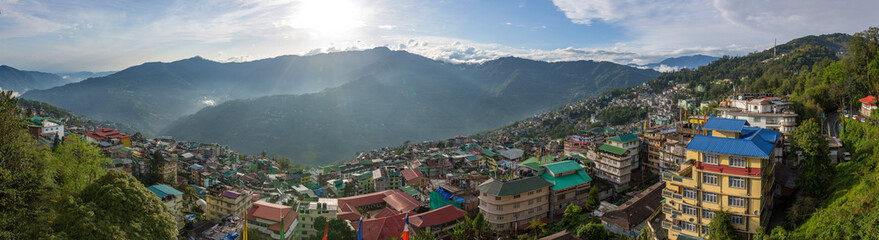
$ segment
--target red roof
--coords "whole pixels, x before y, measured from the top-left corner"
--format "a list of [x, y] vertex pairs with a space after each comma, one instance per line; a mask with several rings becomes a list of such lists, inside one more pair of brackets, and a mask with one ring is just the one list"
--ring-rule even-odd
[[[364, 240], [374, 240], [396, 238], [401, 238], [405, 223], [404, 219], [406, 214], [397, 214], [397, 215], [381, 218], [376, 218], [365, 220], [363, 222], [363, 227], [362, 231]], [[359, 221], [351, 221], [351, 224], [355, 229], [359, 229]]]
[[447, 206], [416, 215], [410, 217], [409, 222], [413, 225], [418, 227], [433, 226], [442, 224], [454, 221], [461, 218], [467, 214], [467, 212], [456, 207], [452, 205], [447, 205]]
[[353, 221], [360, 219], [361, 215], [356, 207], [370, 205], [380, 203], [387, 203], [387, 207], [398, 212], [410, 212], [422, 204], [410, 195], [398, 190], [388, 190], [385, 191], [349, 197], [338, 199], [339, 207], [338, 217]]
[[252, 208], [248, 212], [246, 217], [248, 221], [256, 221], [256, 219], [262, 219], [272, 221], [277, 223], [268, 227], [269, 230], [274, 231], [280, 231], [280, 224], [276, 224], [281, 220], [282, 213], [284, 218], [284, 223], [285, 229], [289, 228], [294, 220], [298, 217], [298, 213], [291, 208], [293, 207], [270, 203], [262, 201], [253, 202]]
[[372, 217], [375, 218], [382, 218], [397, 215], [400, 213], [389, 208], [385, 208], [374, 216]]
[[401, 173], [407, 181], [410, 181], [417, 178], [423, 178], [424, 176], [422, 172], [412, 169], [404, 169]]
[[122, 133], [117, 130], [109, 128], [101, 128], [103, 129], [98, 129], [92, 132], [88, 132], [83, 134], [87, 136], [97, 140], [102, 140], [106, 138], [115, 139], [119, 139], [131, 137], [129, 135]]
[[876, 103], [876, 98], [873, 96], [871, 95], [864, 98], [862, 98], [859, 100], [863, 103], [872, 104]]

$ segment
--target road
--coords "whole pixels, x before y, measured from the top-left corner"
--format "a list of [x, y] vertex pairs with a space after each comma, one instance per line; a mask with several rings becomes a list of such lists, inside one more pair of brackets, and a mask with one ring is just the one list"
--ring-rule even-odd
[[839, 113], [833, 113], [828, 115], [827, 115], [824, 121], [823, 120], [822, 131], [825, 134], [827, 134], [832, 137], [839, 137]]

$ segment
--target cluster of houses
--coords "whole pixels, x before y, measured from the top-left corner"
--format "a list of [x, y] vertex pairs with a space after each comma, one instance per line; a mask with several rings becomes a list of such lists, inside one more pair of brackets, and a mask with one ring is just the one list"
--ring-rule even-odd
[[[584, 206], [592, 189], [599, 191], [600, 208], [589, 213], [599, 218], [607, 229], [619, 235], [634, 236], [648, 228], [657, 239], [707, 239], [707, 229], [715, 210], [730, 211], [734, 230], [743, 237], [753, 235], [758, 227], [765, 227], [772, 211], [774, 199], [789, 194], [794, 187], [792, 170], [798, 163], [785, 155], [791, 150], [785, 137], [796, 128], [795, 114], [789, 110], [790, 103], [781, 98], [759, 94], [737, 95], [719, 103], [717, 116], [694, 115], [672, 122], [680, 112], [661, 99], [674, 92], [663, 92], [627, 102], [610, 100], [618, 104], [639, 104], [663, 107], [659, 114], [653, 115], [645, 123], [617, 128], [589, 128], [582, 122], [573, 122], [584, 130], [561, 139], [516, 137], [521, 133], [538, 129], [539, 119], [568, 118], [563, 112], [546, 113], [536, 120], [521, 121], [519, 127], [472, 137], [459, 136], [441, 141], [410, 144], [397, 148], [385, 148], [364, 152], [351, 161], [325, 167], [285, 168], [275, 160], [264, 157], [240, 154], [223, 145], [178, 141], [168, 137], [137, 139], [113, 129], [105, 128], [76, 132], [102, 149], [114, 161], [107, 167], [128, 172], [136, 176], [159, 175], [164, 183], [147, 187], [174, 212], [178, 226], [195, 239], [219, 239], [252, 228], [268, 239], [303, 239], [323, 234], [314, 229], [315, 218], [342, 219], [367, 240], [398, 238], [406, 228], [421, 231], [429, 229], [441, 238], [448, 237], [449, 230], [466, 216], [482, 215], [493, 232], [522, 232], [533, 220], [548, 222], [559, 219], [569, 204]], [[47, 141], [69, 134], [62, 122], [50, 118], [32, 117], [27, 119], [30, 134]], [[152, 173], [151, 158], [160, 153], [165, 161], [160, 173]], [[572, 104], [566, 108], [589, 107], [596, 99]], [[874, 107], [876, 99], [863, 98], [865, 109]], [[546, 239], [572, 237], [568, 234], [555, 234]]]

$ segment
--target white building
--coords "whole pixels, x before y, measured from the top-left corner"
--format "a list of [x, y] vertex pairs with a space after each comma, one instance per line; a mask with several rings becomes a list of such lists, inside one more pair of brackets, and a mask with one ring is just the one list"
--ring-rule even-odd
[[796, 120], [797, 114], [790, 110], [791, 103], [784, 100], [778, 97], [765, 97], [749, 98], [748, 96], [740, 95], [742, 96], [732, 97], [722, 103], [722, 107], [716, 109], [722, 112], [720, 117], [725, 118], [746, 120], [751, 126], [778, 131], [786, 135], [792, 132], [797, 127]]
[[606, 143], [588, 153], [586, 158], [590, 158], [596, 163], [596, 177], [604, 179], [613, 185], [616, 189], [620, 189], [629, 186], [632, 170], [639, 167], [640, 138], [632, 134], [623, 135], [606, 138]]

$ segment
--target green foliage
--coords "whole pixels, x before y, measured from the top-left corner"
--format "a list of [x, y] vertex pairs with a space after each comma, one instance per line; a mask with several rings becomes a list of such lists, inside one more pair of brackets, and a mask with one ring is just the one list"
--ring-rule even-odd
[[88, 142], [80, 135], [71, 134], [66, 137], [64, 143], [53, 152], [54, 158], [51, 163], [54, 178], [62, 194], [71, 195], [79, 192], [88, 185], [105, 174], [105, 167], [110, 164], [110, 159], [103, 155], [100, 151]]
[[529, 221], [529, 225], [527, 229], [535, 236], [537, 236], [541, 234], [546, 233], [546, 229], [545, 228], [547, 224], [539, 220], [541, 219], [531, 219], [533, 220]]
[[731, 219], [730, 214], [722, 211], [715, 211], [715, 216], [711, 220], [709, 224], [709, 234], [710, 240], [728, 240], [735, 239], [735, 231], [731, 223]]
[[105, 175], [86, 187], [76, 198], [67, 197], [63, 203], [61, 213], [53, 225], [54, 229], [60, 231], [60, 236], [72, 239], [174, 239], [177, 235], [176, 223], [174, 222], [172, 214], [162, 202], [151, 192], [129, 174], [120, 171], [112, 170]]
[[599, 223], [588, 223], [577, 228], [576, 233], [577, 236], [582, 239], [599, 240], [611, 239], [614, 238], [614, 234], [606, 229], [605, 229], [603, 225]]
[[482, 213], [478, 213], [477, 216], [471, 219], [469, 216], [465, 216], [463, 221], [461, 221], [452, 228], [449, 234], [453, 239], [489, 239], [489, 235], [491, 234], [488, 221], [484, 219]]
[[165, 160], [161, 150], [157, 150], [150, 155], [151, 157], [149, 158], [150, 164], [149, 168], [150, 172], [148, 176], [148, 180], [147, 184], [151, 185], [156, 184], [163, 183], [165, 179], [163, 179], [163, 174], [165, 166]]
[[0, 92], [0, 207], [0, 239], [44, 239], [48, 237], [49, 231], [45, 228], [54, 214], [48, 203], [53, 196], [54, 187], [50, 175], [47, 171], [51, 156], [48, 150], [36, 143], [26, 131], [18, 115], [20, 111], [10, 91]]
[[640, 240], [653, 240], [653, 232], [649, 229], [651, 228], [644, 227], [646, 228], [642, 228], [641, 232], [637, 239]]
[[608, 107], [603, 110], [598, 114], [598, 118], [607, 123], [611, 125], [622, 125], [632, 123], [646, 118], [648, 109], [644, 107], [630, 106], [611, 106], [613, 107]]
[[326, 226], [330, 227], [327, 233], [328, 239], [348, 240], [352, 240], [356, 239], [356, 232], [348, 227], [346, 222], [342, 219], [337, 218], [331, 219], [327, 224], [327, 219], [322, 216], [314, 219], [313, 229], [317, 231], [318, 235], [309, 236], [308, 240], [321, 240]]
[[832, 170], [828, 155], [829, 151], [827, 142], [822, 134], [818, 123], [813, 119], [808, 119], [801, 123], [791, 135], [792, 143], [792, 152], [802, 154], [803, 158], [799, 165], [800, 169], [798, 174], [797, 185], [809, 194], [813, 196], [822, 196], [827, 191], [826, 184], [832, 178]]
[[585, 206], [585, 209], [588, 214], [590, 214], [599, 207], [600, 203], [598, 188], [594, 186], [590, 189]]

